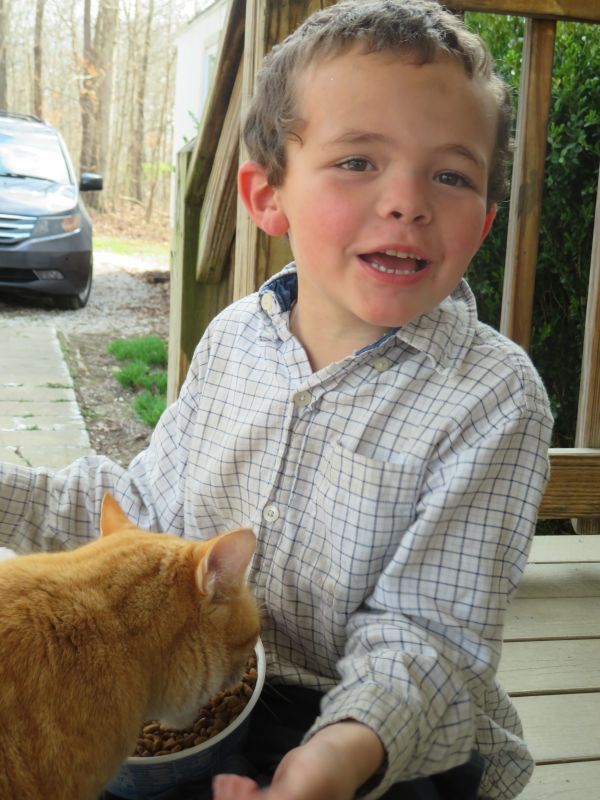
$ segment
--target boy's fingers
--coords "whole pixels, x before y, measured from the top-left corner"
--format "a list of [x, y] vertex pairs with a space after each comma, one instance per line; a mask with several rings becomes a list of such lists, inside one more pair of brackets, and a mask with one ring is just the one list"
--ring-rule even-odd
[[260, 788], [254, 781], [249, 778], [232, 774], [221, 774], [214, 777], [212, 785], [213, 789], [213, 800], [252, 800], [259, 797], [260, 793]]

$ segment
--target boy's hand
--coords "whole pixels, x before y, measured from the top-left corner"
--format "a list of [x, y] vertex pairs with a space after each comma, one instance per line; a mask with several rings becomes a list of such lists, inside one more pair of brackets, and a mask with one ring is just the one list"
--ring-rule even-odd
[[289, 752], [281, 762], [275, 773], [271, 786], [262, 791], [253, 780], [233, 775], [221, 775], [216, 777], [213, 784], [213, 800], [296, 800], [352, 800], [356, 791], [380, 767], [384, 757], [383, 745], [377, 735], [368, 727], [358, 722], [344, 721], [327, 727], [318, 732], [305, 744]]

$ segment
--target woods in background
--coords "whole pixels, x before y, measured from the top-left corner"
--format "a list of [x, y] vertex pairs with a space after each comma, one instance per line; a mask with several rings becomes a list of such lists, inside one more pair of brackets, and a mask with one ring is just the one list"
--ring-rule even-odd
[[113, 210], [124, 197], [143, 205], [149, 220], [153, 211], [168, 214], [172, 153], [172, 117], [175, 92], [175, 40], [183, 25], [211, 0], [36, 0], [30, 4], [16, 0], [0, 0], [0, 109], [40, 116], [60, 130], [80, 171], [98, 172], [104, 176], [104, 191], [85, 198], [87, 204], [99, 210]]

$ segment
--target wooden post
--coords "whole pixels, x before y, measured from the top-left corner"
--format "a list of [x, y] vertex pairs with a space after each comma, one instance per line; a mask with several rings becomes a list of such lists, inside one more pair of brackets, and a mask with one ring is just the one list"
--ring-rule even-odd
[[529, 18], [526, 22], [516, 140], [516, 151], [513, 169], [501, 320], [500, 330], [527, 350], [530, 341], [536, 265], [537, 259], [545, 158], [556, 22]]
[[[243, 0], [232, 0], [225, 24], [215, 72], [215, 80], [207, 101], [199, 133], [196, 139], [180, 151], [177, 162], [177, 199], [172, 258], [168, 381], [167, 398], [170, 403], [175, 400], [185, 376], [195, 348], [207, 324], [231, 299], [230, 265], [231, 261], [231, 245], [234, 235], [234, 217], [230, 215], [231, 230], [228, 241], [226, 231], [219, 236], [218, 270], [204, 269], [203, 277], [211, 282], [201, 283], [196, 280], [200, 230], [202, 214], [207, 215], [205, 205], [207, 189], [219, 148], [221, 136], [242, 55], [245, 5]], [[235, 151], [232, 158], [237, 161]]]
[[167, 402], [171, 403], [176, 399], [189, 365], [189, 348], [186, 342], [189, 336], [190, 314], [193, 310], [190, 306], [190, 300], [194, 297], [195, 270], [200, 209], [197, 205], [187, 204], [185, 198], [185, 189], [192, 156], [192, 144], [188, 144], [177, 153], [177, 199], [171, 267], [170, 304], [170, 326], [169, 333]]
[[[244, 72], [242, 90], [242, 115], [245, 115], [253, 90], [256, 75], [265, 54], [278, 42], [294, 30], [307, 16], [320, 8], [333, 4], [330, 0], [246, 0], [246, 35], [244, 49]], [[238, 200], [238, 205], [233, 293], [236, 299], [254, 291], [269, 277], [291, 260], [292, 254], [286, 239], [282, 237], [276, 239], [268, 237], [256, 228], [249, 218], [242, 204]], [[240, 157], [243, 161], [249, 156], [242, 141], [240, 147]]]
[[596, 0], [449, 0], [445, 5], [457, 10], [495, 13], [519, 16], [587, 22], [593, 23], [600, 22], [600, 3]]
[[[258, 263], [264, 250], [260, 245], [264, 242], [263, 236], [249, 218], [243, 205], [238, 198], [234, 267], [233, 292], [234, 298], [238, 299], [254, 291], [256, 283], [256, 270], [263, 271]], [[265, 52], [267, 0], [247, 0], [246, 5], [245, 40], [244, 44], [241, 110], [242, 118], [245, 116], [253, 90], [256, 74]], [[240, 140], [240, 161], [246, 160], [248, 156], [244, 143]]]
[[[600, 448], [600, 171], [596, 201], [596, 206], [586, 317], [576, 436], [576, 446], [583, 448]], [[600, 518], [590, 520], [576, 520], [573, 525], [578, 533], [600, 533]], [[597, 493], [600, 497], [600, 481], [598, 481]]]
[[231, 248], [235, 235], [237, 196], [237, 174], [239, 146], [241, 91], [241, 64], [240, 64], [216, 150], [212, 167], [204, 194], [200, 222], [200, 228], [196, 278], [199, 283], [218, 283], [229, 266]]

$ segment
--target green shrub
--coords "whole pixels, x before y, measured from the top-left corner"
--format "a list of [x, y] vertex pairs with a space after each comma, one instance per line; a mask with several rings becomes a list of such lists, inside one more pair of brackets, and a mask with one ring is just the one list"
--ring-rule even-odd
[[[585, 300], [588, 288], [594, 214], [600, 156], [600, 29], [596, 24], [558, 23], [557, 30], [546, 163], [546, 178], [542, 208], [531, 348], [531, 355], [547, 386], [555, 415], [554, 446], [572, 446], [574, 442], [585, 319]], [[491, 233], [474, 260], [467, 277], [476, 295], [481, 318], [495, 326], [499, 326], [508, 214], [507, 202], [500, 209]], [[517, 17], [475, 13], [466, 15], [467, 24], [483, 36], [493, 53], [498, 71], [514, 89], [515, 100], [518, 92], [524, 21]]]
[[155, 335], [125, 340], [115, 340], [108, 345], [108, 352], [116, 359], [125, 363], [115, 374], [116, 379], [126, 388], [139, 392], [134, 399], [132, 406], [135, 414], [150, 427], [154, 427], [166, 406], [167, 376], [165, 369], [167, 365], [167, 350], [164, 342]]
[[118, 360], [125, 361], [141, 361], [148, 364], [166, 367], [167, 363], [167, 351], [165, 343], [158, 336], [148, 336], [124, 340], [116, 340], [110, 343], [107, 351]]
[[137, 416], [149, 426], [154, 428], [166, 407], [166, 400], [164, 396], [155, 394], [147, 390], [145, 390], [137, 396], [133, 402], [133, 409]]

